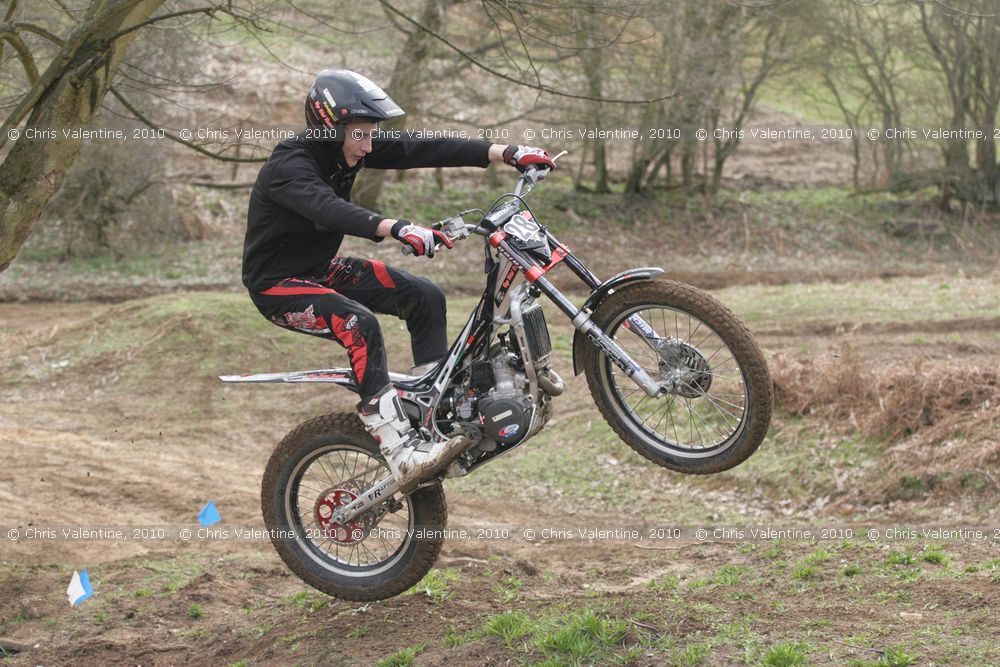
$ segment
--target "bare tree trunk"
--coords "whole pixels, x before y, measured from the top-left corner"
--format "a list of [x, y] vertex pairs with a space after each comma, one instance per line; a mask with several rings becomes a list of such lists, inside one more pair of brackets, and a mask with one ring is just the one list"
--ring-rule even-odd
[[0, 273], [7, 268], [29, 235], [42, 209], [59, 187], [66, 172], [79, 154], [83, 138], [63, 135], [63, 130], [74, 130], [87, 125], [100, 107], [129, 45], [138, 32], [116, 35], [148, 19], [164, 0], [95, 0], [37, 82], [44, 87], [27, 120], [27, 126], [55, 130], [55, 136], [47, 139], [21, 137], [13, 146], [0, 168]]
[[[603, 48], [595, 48], [594, 39], [599, 29], [596, 8], [592, 2], [586, 5], [584, 25], [587, 27], [583, 34], [586, 46], [591, 50], [585, 52], [582, 59], [584, 74], [587, 81], [589, 95], [594, 98], [601, 98], [603, 86]], [[598, 193], [609, 193], [606, 153], [606, 141], [599, 135], [603, 124], [603, 114], [600, 102], [591, 102], [589, 118], [591, 127], [599, 134], [592, 140], [595, 183], [594, 190]]]
[[[397, 104], [407, 112], [405, 116], [382, 123], [382, 129], [403, 132], [409, 118], [418, 116], [421, 106], [421, 92], [426, 78], [423, 73], [434, 39], [427, 30], [414, 28], [407, 38], [397, 58], [388, 88], [389, 93]], [[379, 197], [387, 174], [382, 170], [364, 170], [360, 176], [354, 190], [353, 199], [358, 205], [373, 210], [377, 210]], [[419, 20], [423, 26], [438, 33], [443, 30], [447, 0], [425, 0]]]

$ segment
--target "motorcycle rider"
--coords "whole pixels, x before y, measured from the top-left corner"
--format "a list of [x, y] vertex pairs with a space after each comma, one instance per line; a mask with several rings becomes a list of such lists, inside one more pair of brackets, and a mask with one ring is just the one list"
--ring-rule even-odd
[[259, 173], [250, 198], [243, 256], [243, 282], [261, 315], [283, 328], [336, 340], [348, 351], [361, 399], [357, 406], [359, 418], [374, 438], [403, 493], [442, 469], [469, 444], [461, 435], [433, 444], [410, 425], [389, 378], [383, 340], [375, 312], [395, 315], [405, 320], [410, 334], [415, 375], [425, 375], [447, 355], [446, 308], [443, 290], [430, 281], [372, 259], [344, 257], [337, 254], [345, 234], [380, 242], [388, 236], [411, 248], [414, 255], [432, 258], [439, 243], [451, 249], [453, 243], [440, 232], [403, 219], [387, 218], [349, 202], [354, 179], [363, 167], [394, 169], [429, 167], [489, 166], [490, 162], [503, 162], [523, 171], [531, 165], [555, 166], [546, 152], [537, 148], [461, 139], [404, 140], [378, 137], [377, 124], [405, 113], [382, 89], [362, 75], [346, 70], [324, 70], [317, 76], [305, 100], [306, 131], [278, 144]]

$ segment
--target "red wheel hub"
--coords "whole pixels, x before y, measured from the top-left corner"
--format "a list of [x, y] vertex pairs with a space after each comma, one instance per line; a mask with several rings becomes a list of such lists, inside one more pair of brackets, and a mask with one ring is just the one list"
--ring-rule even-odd
[[340, 488], [333, 488], [328, 490], [317, 500], [315, 508], [315, 518], [318, 526], [321, 527], [326, 537], [341, 545], [349, 545], [362, 541], [367, 534], [364, 525], [356, 520], [350, 521], [344, 524], [334, 523], [331, 519], [336, 509], [347, 505], [358, 497], [353, 492]]

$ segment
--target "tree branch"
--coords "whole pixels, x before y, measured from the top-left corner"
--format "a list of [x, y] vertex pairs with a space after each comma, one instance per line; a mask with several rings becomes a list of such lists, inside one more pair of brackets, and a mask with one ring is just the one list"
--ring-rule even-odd
[[125, 97], [121, 95], [115, 87], [111, 85], [110, 92], [138, 121], [150, 128], [164, 131], [165, 136], [175, 142], [185, 146], [211, 158], [226, 162], [249, 163], [256, 163], [265, 162], [267, 158], [245, 158], [231, 157], [210, 151], [194, 143], [177, 136], [154, 123], [128, 101]]
[[29, 83], [33, 86], [38, 80], [39, 74], [33, 58], [30, 51], [18, 35], [12, 31], [1, 35], [2, 39], [10, 43], [17, 53], [20, 59]]
[[469, 53], [452, 43], [448, 39], [398, 10], [386, 0], [378, 0], [385, 8], [421, 30], [426, 32], [478, 68], [492, 75], [520, 86], [562, 97], [606, 103], [629, 104], [647, 104], [677, 97], [680, 93], [674, 93], [656, 98], [635, 100], [599, 98], [585, 95], [579, 95], [565, 92], [540, 83], [532, 84], [520, 81], [481, 62], [472, 57]]
[[216, 6], [209, 6], [173, 12], [153, 17], [128, 28], [120, 31], [109, 37], [108, 42], [114, 41], [123, 36], [141, 28], [169, 19], [196, 14], [204, 14], [212, 18], [217, 11], [229, 15], [236, 19], [240, 19], [240, 17], [228, 7]]
[[929, 0], [938, 6], [948, 13], [953, 15], [970, 17], [975, 18], [993, 18], [1000, 17], [1000, 13], [983, 14], [965, 11], [951, 6], [939, 0]]
[[22, 22], [5, 22], [0, 24], [0, 35], [15, 34], [19, 31], [28, 31], [42, 36], [54, 43], [60, 45], [64, 43], [62, 39], [51, 33], [39, 26], [30, 23]]

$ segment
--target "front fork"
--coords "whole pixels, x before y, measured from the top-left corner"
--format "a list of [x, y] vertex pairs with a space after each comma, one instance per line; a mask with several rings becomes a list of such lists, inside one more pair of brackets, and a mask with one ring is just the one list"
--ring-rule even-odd
[[[587, 313], [570, 302], [542, 273], [528, 270], [529, 264], [523, 256], [504, 238], [499, 238], [494, 244], [525, 271], [525, 276], [540, 292], [544, 294], [570, 319], [574, 327], [582, 334], [587, 336], [641, 389], [650, 397], [656, 397], [666, 393], [666, 388], [656, 381], [618, 345], [616, 341], [605, 333], [595, 324]], [[599, 280], [571, 254], [566, 254], [565, 260], [573, 272], [592, 288], [600, 284]], [[647, 343], [655, 349], [659, 338], [648, 324], [639, 315], [633, 315], [628, 320]]]

